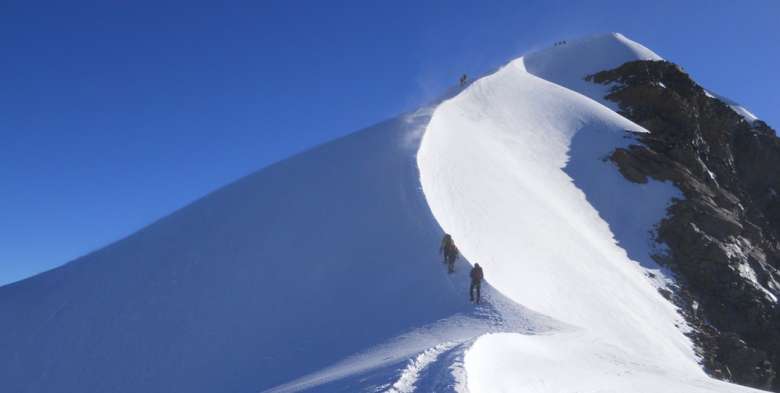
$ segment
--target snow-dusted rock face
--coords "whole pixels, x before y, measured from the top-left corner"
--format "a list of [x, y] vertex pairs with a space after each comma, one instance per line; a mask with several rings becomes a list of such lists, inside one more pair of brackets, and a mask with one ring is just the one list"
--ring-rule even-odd
[[[653, 243], [651, 233], [672, 202], [685, 194], [671, 181], [645, 179], [641, 184], [627, 180], [607, 158], [637, 142], [624, 131], [646, 136], [648, 129], [616, 113], [617, 105], [603, 98], [610, 87], [585, 81], [583, 77], [636, 60], [660, 60], [656, 54], [616, 33], [571, 42], [520, 58], [438, 103], [329, 143], [262, 170], [213, 193], [121, 241], [47, 273], [0, 288], [0, 390], [16, 392], [254, 392], [333, 391], [540, 392], [585, 391], [614, 392], [745, 392], [753, 390], [711, 379], [703, 372], [687, 325], [677, 307], [661, 295], [678, 284], [652, 257], [666, 246]], [[450, 275], [437, 252], [444, 231], [451, 233], [464, 255]], [[469, 264], [477, 262], [485, 267], [484, 302], [478, 306], [468, 302]], [[753, 239], [746, 238], [728, 250], [734, 257], [749, 252]], [[740, 277], [758, 277], [760, 270], [739, 268]]]
[[768, 126], [731, 102], [724, 102], [699, 86], [677, 66], [668, 62], [638, 61], [595, 74], [590, 80], [613, 86], [608, 98], [619, 104], [624, 115], [649, 129], [652, 134], [636, 134], [638, 142], [628, 148], [618, 149], [611, 157], [626, 178], [638, 183], [652, 179], [673, 181], [686, 197], [677, 200], [658, 230], [658, 238], [670, 247], [662, 258], [680, 275], [682, 287], [674, 293], [696, 328], [695, 338], [703, 351], [704, 365], [714, 374], [740, 383], [767, 389], [780, 390], [780, 382], [774, 377], [780, 365], [780, 311], [777, 305], [780, 288], [780, 204], [774, 190], [780, 182], [780, 140]]

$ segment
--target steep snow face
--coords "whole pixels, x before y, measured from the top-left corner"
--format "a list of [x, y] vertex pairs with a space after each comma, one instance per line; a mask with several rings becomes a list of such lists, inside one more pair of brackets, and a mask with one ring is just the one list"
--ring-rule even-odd
[[[649, 231], [664, 215], [667, 202], [680, 195], [673, 185], [655, 182], [639, 185], [625, 181], [605, 159], [612, 150], [626, 143], [623, 130], [647, 131], [592, 99], [573, 90], [596, 94], [590, 87], [582, 87], [584, 75], [640, 58], [652, 58], [656, 55], [619, 35], [607, 35], [560, 46], [513, 61], [496, 73], [479, 80], [457, 96], [441, 104], [432, 115], [417, 156], [424, 193], [437, 221], [452, 235], [469, 261], [483, 264], [487, 280], [507, 297], [536, 311], [581, 328], [577, 353], [560, 366], [587, 371], [593, 357], [608, 357], [617, 365], [611, 377], [630, 378], [637, 370], [630, 365], [673, 371], [675, 380], [707, 381], [689, 340], [684, 336], [685, 324], [672, 305], [656, 292], [659, 284], [648, 277], [648, 269], [659, 269], [652, 260]], [[550, 336], [543, 340], [525, 336], [507, 335], [507, 345], [492, 345], [488, 338], [478, 339], [465, 363], [471, 391], [560, 391], [545, 387], [558, 386], [565, 392], [580, 387], [537, 378], [523, 379], [527, 372], [523, 353], [506, 354], [512, 351], [540, 351], [556, 358], [567, 348]], [[592, 391], [622, 391], [632, 383], [593, 379]], [[676, 384], [662, 384], [664, 372], [653, 373], [652, 383], [639, 384], [635, 391], [658, 391]], [[498, 367], [504, 372], [471, 378], [471, 374]], [[545, 378], [555, 378], [554, 361]], [[534, 345], [510, 345], [514, 338]]]
[[[493, 285], [512, 299], [549, 316], [611, 337], [641, 352], [652, 351], [664, 356], [694, 358], [688, 341], [674, 325], [681, 321], [674, 308], [660, 296], [649, 282], [639, 264], [629, 259], [625, 250], [618, 246], [609, 227], [563, 169], [567, 163], [572, 139], [578, 133], [610, 134], [619, 137], [625, 129], [643, 131], [639, 127], [594, 101], [527, 73], [521, 59], [511, 63], [495, 74], [479, 80], [463, 93], [439, 106], [430, 122], [418, 155], [424, 191], [436, 219], [454, 238], [467, 258], [484, 266], [486, 276]], [[638, 186], [622, 180], [610, 191], [616, 195]], [[597, 162], [601, 157], [590, 150], [590, 161]], [[602, 176], [595, 172], [582, 174], [582, 178]], [[606, 154], [615, 146], [598, 146]], [[605, 174], [615, 169], [604, 165]], [[653, 348], [647, 348], [647, 342], [654, 342]]]

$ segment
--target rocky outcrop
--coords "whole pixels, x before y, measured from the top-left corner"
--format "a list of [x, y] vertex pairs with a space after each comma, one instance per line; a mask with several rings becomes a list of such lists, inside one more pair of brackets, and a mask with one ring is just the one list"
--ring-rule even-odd
[[623, 115], [649, 130], [650, 134], [634, 134], [635, 144], [614, 151], [610, 158], [628, 180], [642, 184], [650, 179], [673, 182], [684, 194], [684, 198], [673, 202], [665, 219], [657, 225], [657, 240], [667, 245], [667, 253], [655, 257], [677, 275], [679, 286], [669, 296], [679, 305], [694, 330], [692, 337], [700, 352], [704, 368], [714, 376], [749, 386], [780, 392], [780, 381], [775, 377], [780, 368], [780, 271], [780, 140], [772, 129], [760, 121], [750, 122], [694, 82], [680, 67], [666, 61], [636, 61], [587, 77], [590, 81], [610, 86], [610, 93], [606, 98], [617, 103]]

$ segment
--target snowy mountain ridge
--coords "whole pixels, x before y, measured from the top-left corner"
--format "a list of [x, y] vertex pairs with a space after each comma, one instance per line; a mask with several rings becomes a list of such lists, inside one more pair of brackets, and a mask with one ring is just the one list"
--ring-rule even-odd
[[[96, 392], [177, 391], [200, 392], [380, 391], [533, 392], [738, 392], [755, 390], [711, 379], [703, 372], [682, 315], [658, 290], [674, 280], [653, 261], [649, 232], [664, 217], [668, 203], [682, 194], [669, 182], [630, 183], [603, 157], [631, 142], [624, 131], [648, 132], [616, 112], [614, 104], [605, 99], [609, 87], [585, 81], [584, 77], [635, 60], [661, 60], [660, 56], [619, 34], [606, 34], [568, 43], [521, 57], [443, 101], [310, 150], [233, 183], [118, 242], [50, 272], [0, 288], [0, 379], [9, 392]], [[436, 252], [443, 232], [451, 233], [464, 257], [450, 276]], [[484, 304], [476, 306], [467, 302], [468, 270], [475, 261], [485, 267]]]

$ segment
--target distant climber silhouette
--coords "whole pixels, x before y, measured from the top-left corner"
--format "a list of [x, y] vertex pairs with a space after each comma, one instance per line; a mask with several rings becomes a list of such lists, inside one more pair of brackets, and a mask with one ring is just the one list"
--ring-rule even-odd
[[444, 259], [444, 263], [447, 264], [449, 273], [454, 273], [454, 263], [457, 258], [459, 254], [459, 251], [455, 245], [451, 235], [445, 234], [442, 240], [439, 252], [443, 255]]
[[[469, 288], [470, 296], [470, 301], [479, 304], [481, 300], [481, 283], [484, 277], [483, 271], [481, 266], [476, 262], [470, 273], [471, 281], [470, 290]], [[476, 296], [474, 295], [476, 291]]]
[[461, 87], [465, 86], [466, 82], [467, 82], [468, 76], [465, 74], [464, 74], [460, 77], [459, 82], [459, 83]]

